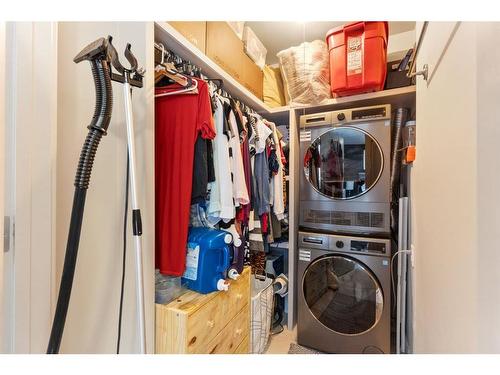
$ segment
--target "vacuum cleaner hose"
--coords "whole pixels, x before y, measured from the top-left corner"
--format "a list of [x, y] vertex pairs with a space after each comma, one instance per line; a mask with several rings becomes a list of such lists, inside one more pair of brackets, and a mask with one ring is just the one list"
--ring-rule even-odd
[[[396, 111], [393, 132], [393, 139], [391, 169], [390, 180], [391, 202], [398, 202], [399, 196], [401, 165], [401, 154], [400, 150], [402, 146], [402, 129], [408, 110], [405, 108], [397, 108]], [[393, 233], [397, 233], [398, 220], [397, 219], [398, 212], [397, 203], [393, 203], [391, 210], [391, 229]]]
[[81, 151], [74, 184], [75, 188], [71, 218], [63, 269], [57, 304], [47, 351], [47, 354], [57, 354], [59, 351], [70, 299], [75, 270], [87, 190], [89, 185], [94, 160], [99, 143], [103, 135], [105, 135], [111, 119], [112, 107], [112, 90], [109, 63], [105, 60], [97, 59], [90, 61], [96, 92], [96, 104], [92, 121], [88, 127], [89, 131]]

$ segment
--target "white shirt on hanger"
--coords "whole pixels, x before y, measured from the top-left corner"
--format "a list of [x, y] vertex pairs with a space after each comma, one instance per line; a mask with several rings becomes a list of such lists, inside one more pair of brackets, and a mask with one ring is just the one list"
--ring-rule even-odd
[[243, 163], [239, 133], [234, 112], [231, 110], [229, 114], [228, 122], [230, 127], [231, 127], [232, 137], [229, 141], [229, 145], [232, 150], [232, 158], [230, 158], [231, 164], [231, 170], [233, 174], [233, 191], [234, 201], [236, 206], [249, 204], [250, 201], [246, 184]]
[[256, 152], [256, 153], [260, 153], [264, 151], [266, 147], [266, 141], [268, 137], [272, 134], [272, 130], [261, 120], [257, 120], [256, 127], [257, 125], [257, 130], [259, 137], [258, 136], [258, 141], [255, 142]]
[[233, 201], [233, 192], [231, 178], [231, 168], [229, 154], [229, 142], [227, 136], [223, 133], [224, 121], [224, 114], [223, 105], [217, 97], [217, 107], [214, 114], [214, 119], [216, 130], [216, 136], [213, 141], [213, 153], [215, 176], [215, 181], [210, 183], [210, 197], [207, 214], [210, 221], [214, 224], [221, 220], [227, 222], [235, 217], [235, 209]]
[[284, 214], [285, 210], [283, 191], [283, 166], [281, 156], [281, 145], [277, 134], [277, 130], [275, 124], [271, 122], [266, 122], [272, 130], [272, 134], [274, 143], [276, 148], [276, 154], [279, 165], [278, 172], [276, 175], [273, 175], [271, 183], [271, 190], [272, 194], [271, 198], [271, 202], [273, 206], [273, 211], [279, 221], [285, 218]]

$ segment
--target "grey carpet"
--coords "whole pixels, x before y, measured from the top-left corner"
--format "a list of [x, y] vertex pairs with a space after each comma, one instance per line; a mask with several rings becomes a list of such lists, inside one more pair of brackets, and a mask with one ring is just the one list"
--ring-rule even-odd
[[321, 352], [311, 349], [308, 348], [294, 343], [291, 343], [290, 346], [288, 353], [289, 354], [325, 354]]

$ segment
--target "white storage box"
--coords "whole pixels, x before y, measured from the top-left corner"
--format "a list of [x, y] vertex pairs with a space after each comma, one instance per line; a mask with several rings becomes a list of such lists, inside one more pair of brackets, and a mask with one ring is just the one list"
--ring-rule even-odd
[[246, 26], [245, 25], [243, 34], [243, 38], [245, 53], [262, 69], [264, 68], [266, 60], [267, 50], [250, 27]]
[[244, 29], [245, 21], [226, 21], [227, 23], [233, 30], [240, 40], [244, 39], [243, 38]]

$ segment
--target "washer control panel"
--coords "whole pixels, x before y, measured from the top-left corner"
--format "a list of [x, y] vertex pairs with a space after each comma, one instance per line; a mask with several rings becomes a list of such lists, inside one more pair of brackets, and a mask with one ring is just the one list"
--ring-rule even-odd
[[355, 237], [335, 235], [321, 233], [303, 232], [299, 232], [299, 249], [316, 249], [330, 251], [335, 251], [351, 253], [360, 253], [386, 256], [390, 256], [390, 240], [386, 239]]
[[385, 254], [387, 249], [386, 248], [386, 244], [384, 243], [368, 241], [352, 240], [351, 241], [351, 251], [371, 253], [374, 253]]

